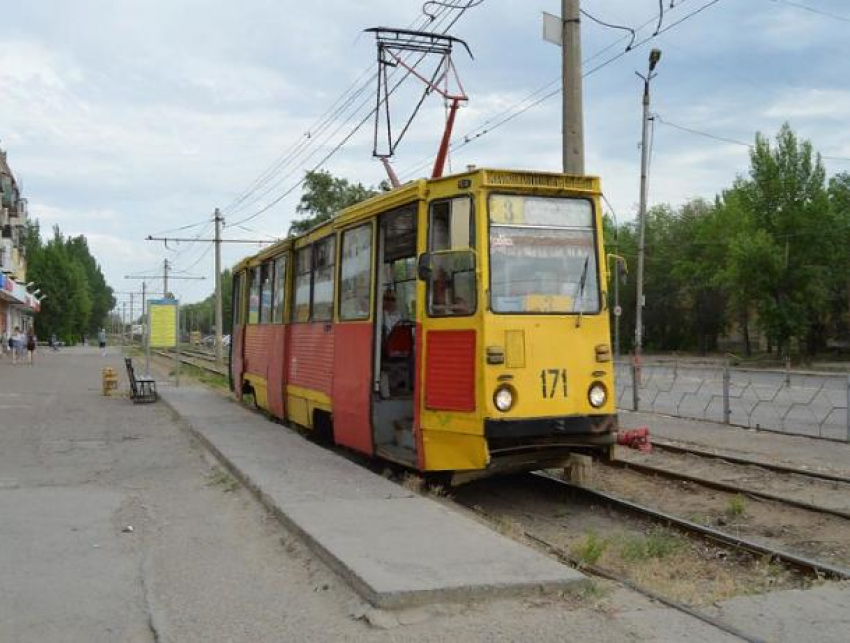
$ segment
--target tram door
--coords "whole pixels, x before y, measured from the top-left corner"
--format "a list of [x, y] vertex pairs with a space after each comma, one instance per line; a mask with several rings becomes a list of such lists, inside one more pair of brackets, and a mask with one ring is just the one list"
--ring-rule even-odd
[[375, 451], [384, 458], [408, 465], [417, 465], [417, 446], [414, 437], [414, 377], [416, 366], [415, 334], [417, 278], [416, 269], [418, 203], [413, 203], [385, 213], [379, 218], [377, 258], [378, 263], [375, 326], [372, 417]]
[[430, 434], [429, 439], [421, 441], [428, 447], [423, 454], [423, 466], [429, 470], [463, 469], [474, 466], [468, 452], [472, 447], [467, 438], [478, 426], [475, 415], [476, 408], [477, 328], [476, 317], [479, 311], [476, 271], [475, 228], [472, 198], [466, 195], [434, 200], [428, 204], [426, 251], [420, 256], [417, 267], [418, 276], [424, 284], [425, 299], [421, 319], [421, 359], [418, 425]]

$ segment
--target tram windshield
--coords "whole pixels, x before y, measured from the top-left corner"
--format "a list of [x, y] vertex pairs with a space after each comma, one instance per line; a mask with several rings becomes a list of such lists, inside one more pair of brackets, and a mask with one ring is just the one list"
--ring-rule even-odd
[[590, 200], [578, 198], [554, 198], [493, 194], [489, 198], [490, 240], [491, 309], [497, 313], [596, 313], [600, 311], [600, 302], [593, 208]]

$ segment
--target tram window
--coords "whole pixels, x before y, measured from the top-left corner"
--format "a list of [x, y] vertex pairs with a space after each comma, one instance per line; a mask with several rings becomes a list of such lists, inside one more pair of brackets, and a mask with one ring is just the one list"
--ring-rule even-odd
[[274, 295], [272, 305], [272, 314], [271, 322], [278, 324], [283, 322], [284, 307], [285, 301], [285, 283], [286, 261], [286, 254], [275, 259], [274, 264]]
[[305, 322], [310, 320], [310, 302], [311, 268], [312, 246], [309, 246], [297, 251], [296, 258], [295, 295], [292, 316], [292, 321], [297, 322]]
[[232, 301], [232, 326], [237, 326], [243, 324], [244, 318], [243, 300], [242, 296], [243, 292], [244, 272], [239, 272], [234, 275]]
[[372, 224], [367, 224], [344, 232], [342, 236], [340, 289], [339, 318], [344, 321], [368, 319], [370, 310], [371, 296], [372, 234]]
[[474, 314], [477, 307], [476, 265], [475, 254], [473, 250], [475, 244], [472, 200], [465, 196], [431, 203], [429, 246], [431, 257], [431, 274], [428, 284], [428, 312], [430, 316], [461, 316]]
[[270, 323], [272, 314], [273, 280], [273, 267], [271, 262], [264, 262], [261, 267], [260, 307], [260, 323]]
[[431, 206], [430, 229], [430, 251], [459, 250], [474, 247], [474, 242], [471, 199], [467, 197], [460, 197], [452, 199], [433, 202]]
[[314, 268], [312, 302], [312, 321], [330, 321], [333, 317], [334, 277], [335, 251], [335, 236], [331, 236], [315, 244], [314, 257]]
[[250, 269], [249, 273], [250, 277], [248, 312], [248, 324], [257, 324], [259, 321], [260, 299], [260, 268], [258, 266]]

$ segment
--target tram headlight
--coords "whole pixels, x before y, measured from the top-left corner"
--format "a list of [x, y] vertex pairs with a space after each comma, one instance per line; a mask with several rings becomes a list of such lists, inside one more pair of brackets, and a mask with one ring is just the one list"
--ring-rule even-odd
[[515, 397], [514, 392], [510, 386], [501, 386], [496, 391], [493, 398], [495, 407], [502, 412], [508, 412], [513, 406]]
[[588, 399], [591, 405], [595, 408], [599, 408], [603, 406], [607, 400], [607, 388], [600, 382], [594, 382], [590, 387], [588, 391]]

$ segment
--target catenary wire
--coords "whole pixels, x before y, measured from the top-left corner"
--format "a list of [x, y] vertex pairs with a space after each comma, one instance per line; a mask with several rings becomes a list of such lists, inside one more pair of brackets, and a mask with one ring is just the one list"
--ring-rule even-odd
[[[315, 172], [325, 164], [337, 151], [343, 147], [366, 122], [371, 119], [378, 107], [373, 107], [367, 115], [355, 127], [310, 170], [310, 172]], [[306, 177], [302, 177], [300, 180], [257, 211], [231, 225], [237, 225], [251, 220], [259, 216], [281, 201], [304, 183]], [[443, 33], [447, 33], [465, 13], [469, 9], [482, 3], [475, 0], [470, 0], [460, 11], [443, 31]], [[394, 86], [390, 93], [399, 87], [404, 80], [411, 72], [407, 72], [403, 78]]]
[[[320, 138], [324, 133], [349, 106], [356, 101], [359, 96], [372, 85], [377, 76], [377, 72], [371, 72], [369, 68], [358, 79], [352, 86], [356, 85], [364, 76], [370, 76], [360, 87], [351, 93], [351, 86], [347, 91], [348, 95], [339, 107], [327, 111], [324, 116], [318, 120], [305, 136], [300, 137], [296, 144], [274, 164], [246, 191], [224, 210], [232, 214], [238, 209], [243, 209], [263, 198], [255, 199], [241, 208], [236, 208], [241, 204], [254, 192], [266, 185], [273, 177]], [[448, 14], [449, 8], [438, 10], [433, 17], [438, 25]], [[362, 109], [365, 103], [362, 103], [355, 108], [355, 113]], [[410, 23], [409, 28], [414, 27], [421, 17]], [[427, 19], [420, 27], [428, 25]], [[340, 103], [341, 98], [336, 101], [335, 105]], [[453, 8], [463, 9], [457, 6]]]

